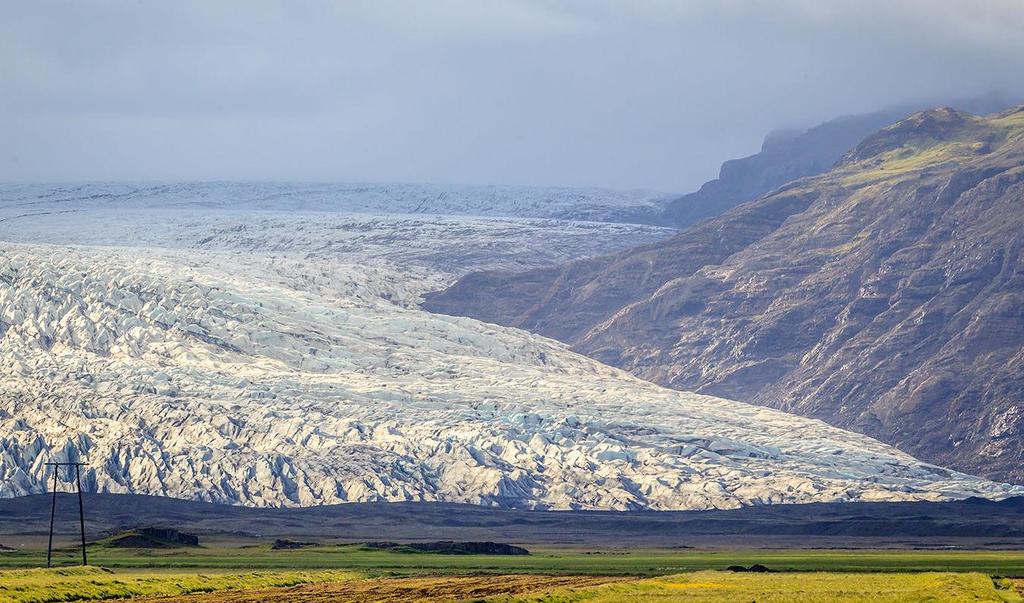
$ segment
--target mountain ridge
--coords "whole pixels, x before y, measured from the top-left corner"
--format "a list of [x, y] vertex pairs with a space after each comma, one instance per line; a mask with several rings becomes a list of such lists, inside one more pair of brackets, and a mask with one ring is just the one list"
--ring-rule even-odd
[[[658, 222], [684, 229], [702, 220], [717, 216], [740, 204], [757, 198], [791, 181], [824, 173], [843, 160], [844, 155], [873, 133], [920, 111], [929, 109], [927, 105], [916, 104], [888, 108], [869, 113], [842, 116], [805, 129], [772, 132], [765, 137], [759, 152], [746, 157], [728, 160], [723, 163], [718, 177], [703, 184], [699, 190], [667, 201]], [[968, 99], [959, 99], [948, 104], [957, 110], [977, 114], [993, 114], [1012, 108], [1012, 104], [999, 93]]]
[[1024, 110], [1017, 108], [985, 118], [945, 109], [920, 112], [867, 138], [826, 174], [796, 180], [769, 194], [700, 223], [667, 240], [609, 256], [521, 274], [470, 275], [425, 300], [425, 308], [525, 328], [571, 343], [574, 349], [658, 383], [751, 401], [814, 417], [876, 436], [936, 462], [987, 475], [1019, 481], [1024, 422], [1020, 408], [1024, 390], [1018, 366], [1024, 336], [1013, 308], [1021, 306], [1020, 238], [1024, 148]]

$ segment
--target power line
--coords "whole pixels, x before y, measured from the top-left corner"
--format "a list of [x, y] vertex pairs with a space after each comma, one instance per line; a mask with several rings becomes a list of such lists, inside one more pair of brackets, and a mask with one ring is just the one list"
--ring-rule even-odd
[[47, 556], [47, 568], [51, 567], [52, 557], [52, 548], [54, 525], [57, 491], [57, 483], [59, 470], [61, 466], [75, 467], [75, 480], [78, 497], [81, 539], [82, 565], [87, 565], [87, 556], [84, 523], [84, 510], [80, 474], [80, 467], [89, 465], [88, 463], [76, 462], [47, 462], [45, 465], [54, 467], [54, 481], [51, 511]]

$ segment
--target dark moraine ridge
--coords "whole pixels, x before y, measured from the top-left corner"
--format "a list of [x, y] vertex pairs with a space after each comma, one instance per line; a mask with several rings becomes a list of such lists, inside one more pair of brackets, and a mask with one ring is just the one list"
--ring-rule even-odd
[[[87, 533], [91, 541], [138, 523], [166, 526], [198, 535], [206, 543], [222, 540], [271, 542], [275, 540], [367, 542], [487, 541], [525, 545], [581, 547], [629, 547], [676, 548], [680, 547], [857, 548], [1024, 548], [1024, 497], [997, 502], [979, 499], [950, 502], [877, 503], [843, 503], [759, 506], [727, 510], [667, 512], [527, 511], [443, 503], [359, 503], [301, 508], [252, 508], [138, 495], [86, 494]], [[45, 494], [0, 500], [0, 538], [7, 545], [45, 547], [49, 516], [49, 499]], [[60, 542], [74, 542], [78, 533], [77, 513], [60, 513], [57, 525]], [[57, 509], [68, 509], [75, 500], [72, 495], [60, 494]]]

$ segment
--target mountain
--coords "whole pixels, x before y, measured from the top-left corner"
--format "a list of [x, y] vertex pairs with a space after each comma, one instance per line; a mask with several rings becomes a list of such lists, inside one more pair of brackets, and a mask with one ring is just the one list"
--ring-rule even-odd
[[[726, 161], [721, 166], [719, 177], [706, 183], [697, 191], [672, 200], [666, 203], [659, 222], [681, 228], [687, 227], [701, 220], [717, 216], [740, 204], [757, 198], [793, 180], [823, 173], [831, 169], [840, 158], [870, 134], [927, 107], [923, 106], [900, 106], [870, 113], [839, 117], [805, 130], [778, 131], [767, 135], [759, 152], [748, 157]], [[953, 102], [953, 106], [969, 112], [984, 114], [999, 112], [1012, 106], [1001, 94], [993, 94]]]
[[517, 274], [489, 272], [468, 275], [447, 290], [427, 297], [426, 309], [520, 327], [569, 342], [578, 351], [664, 385], [743, 400], [817, 418], [876, 437], [931, 462], [999, 479], [1024, 481], [1024, 271], [1020, 260], [1024, 237], [1024, 108], [984, 118], [949, 109], [923, 111], [869, 136], [825, 174], [792, 182], [767, 195], [696, 225], [669, 239], [625, 252]]
[[871, 133], [908, 115], [913, 111], [895, 109], [862, 115], [841, 117], [824, 123], [799, 133], [777, 133], [766, 137], [759, 153], [743, 158], [723, 162], [718, 178], [707, 182], [697, 191], [673, 200], [666, 204], [663, 216], [666, 223], [682, 228], [721, 214], [742, 203], [759, 197], [793, 180], [826, 172], [848, 151]]
[[88, 491], [148, 494], [254, 506], [300, 506], [359, 501], [444, 501], [507, 507], [573, 509], [703, 509], [774, 503], [941, 499], [1020, 496], [1024, 491], [927, 464], [868, 437], [774, 410], [657, 386], [573, 352], [563, 344], [522, 331], [423, 311], [414, 304], [423, 289], [491, 265], [540, 265], [599, 252], [645, 232], [629, 225], [517, 218], [446, 217], [269, 209], [238, 211], [245, 199], [226, 207], [168, 207], [147, 198], [116, 199], [115, 190], [93, 202], [55, 202], [47, 195], [0, 197], [0, 209], [13, 217], [0, 226], [0, 323], [0, 497], [46, 492], [51, 475], [47, 460], [85, 457], [90, 464], [82, 478]]

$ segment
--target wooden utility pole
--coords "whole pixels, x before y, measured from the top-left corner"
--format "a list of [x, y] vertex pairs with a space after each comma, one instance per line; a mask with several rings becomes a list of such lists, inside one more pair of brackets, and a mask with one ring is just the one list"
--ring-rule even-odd
[[87, 565], [87, 557], [84, 524], [84, 510], [80, 474], [80, 467], [89, 465], [88, 463], [74, 462], [49, 462], [45, 465], [54, 467], [54, 480], [49, 534], [47, 556], [47, 567], [51, 567], [52, 559], [52, 547], [56, 504], [58, 473], [61, 467], [75, 467], [75, 481], [78, 496], [81, 540], [82, 566]]
[[47, 568], [51, 567], [53, 533], [56, 499], [57, 491], [58, 467], [55, 466], [54, 471], [54, 479], [53, 494], [51, 508], [51, 515], [49, 531], [49, 537], [47, 555]]
[[80, 469], [82, 464], [75, 464], [76, 478], [76, 483], [78, 494], [78, 499], [80, 515], [81, 553], [82, 551], [82, 565], [84, 566], [88, 565], [87, 560], [86, 545], [84, 523], [84, 512], [80, 474]]

